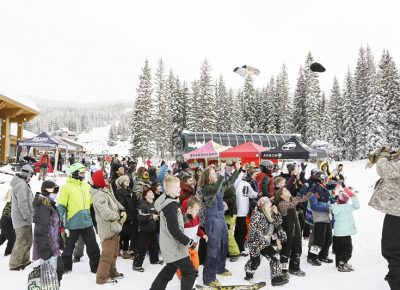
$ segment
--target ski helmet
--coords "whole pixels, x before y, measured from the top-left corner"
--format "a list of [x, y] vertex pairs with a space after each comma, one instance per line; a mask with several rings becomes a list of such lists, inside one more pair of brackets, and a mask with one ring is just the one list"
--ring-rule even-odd
[[324, 182], [327, 178], [327, 176], [325, 172], [321, 171], [317, 171], [313, 176], [314, 180], [318, 181], [319, 182]]
[[269, 160], [262, 160], [260, 163], [260, 168], [262, 172], [271, 174], [274, 166], [273, 162]]
[[75, 179], [82, 180], [84, 180], [84, 176], [83, 176], [78, 173], [84, 173], [86, 172], [86, 168], [83, 164], [79, 163], [74, 163], [68, 168], [68, 172], [71, 177]]

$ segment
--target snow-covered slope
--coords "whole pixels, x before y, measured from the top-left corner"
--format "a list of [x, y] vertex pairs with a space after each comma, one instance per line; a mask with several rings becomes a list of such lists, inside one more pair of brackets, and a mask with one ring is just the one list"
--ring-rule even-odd
[[[338, 289], [345, 290], [349, 289], [376, 290], [390, 289], [384, 280], [387, 270], [387, 265], [380, 253], [380, 243], [382, 223], [384, 215], [371, 208], [367, 204], [371, 195], [374, 182], [378, 179], [375, 169], [369, 170], [364, 170], [365, 160], [355, 162], [343, 162], [349, 185], [355, 187], [359, 192], [361, 207], [355, 214], [355, 218], [359, 233], [353, 236], [353, 256], [350, 262], [356, 270], [349, 273], [341, 273], [336, 270], [333, 264], [324, 264], [320, 267], [313, 267], [306, 262], [307, 242], [303, 241], [303, 254], [301, 260], [301, 267], [306, 273], [306, 277], [301, 278], [292, 276], [289, 284], [278, 288], [281, 289], [310, 290], [334, 290]], [[162, 267], [158, 265], [150, 265], [147, 257], [144, 263], [145, 273], [138, 273], [131, 270], [132, 262], [118, 258], [117, 263], [118, 270], [125, 274], [125, 278], [119, 281], [118, 286], [96, 286], [95, 281], [95, 275], [90, 272], [87, 255], [80, 262], [74, 265], [73, 272], [64, 276], [61, 289], [136, 289], [141, 290], [149, 289], [152, 282]], [[6, 245], [1, 245], [0, 250], [0, 275], [2, 279], [1, 289], [26, 289], [26, 281], [30, 269], [18, 272], [8, 271], [8, 265], [9, 257], [2, 257]], [[248, 258], [241, 258], [236, 263], [227, 262], [227, 268], [233, 272], [233, 277], [218, 277], [223, 284], [247, 283], [243, 280], [244, 274], [244, 265]], [[271, 289], [269, 275], [269, 267], [266, 259], [262, 259], [262, 263], [255, 275], [255, 281], [267, 281], [267, 289]], [[174, 278], [170, 283], [167, 289], [172, 290], [180, 289], [178, 280]], [[38, 190], [40, 183], [35, 180], [32, 183], [33, 190]], [[202, 278], [202, 268], [200, 268], [198, 280], [201, 284]], [[1, 193], [5, 190], [6, 185], [0, 185]], [[66, 179], [62, 179], [57, 182], [61, 185]], [[4, 206], [2, 200], [0, 206]]]
[[129, 140], [123, 141], [117, 141], [117, 146], [110, 146], [107, 144], [107, 140], [109, 132], [111, 125], [108, 125], [103, 127], [97, 127], [93, 129], [87, 133], [83, 133], [78, 136], [78, 142], [82, 144], [85, 148], [87, 153], [92, 154], [119, 154], [119, 156], [124, 156], [128, 155], [130, 146]]

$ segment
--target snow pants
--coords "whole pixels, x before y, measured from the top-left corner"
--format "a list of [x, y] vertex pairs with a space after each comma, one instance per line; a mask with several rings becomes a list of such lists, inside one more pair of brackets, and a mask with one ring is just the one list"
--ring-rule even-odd
[[[286, 270], [296, 270], [294, 271], [300, 270], [300, 257], [302, 253], [302, 249], [301, 232], [299, 226], [295, 226], [294, 234], [287, 233], [287, 239], [286, 243], [283, 243], [282, 248], [280, 254], [280, 261], [285, 271]], [[290, 263], [289, 261], [290, 258]]]
[[381, 244], [381, 248], [383, 257], [387, 260], [388, 264], [389, 271], [385, 278], [385, 280], [389, 283], [391, 290], [400, 290], [400, 217], [386, 214], [383, 225]]
[[319, 249], [317, 250], [309, 250], [308, 254], [308, 258], [310, 258], [314, 260], [319, 259], [326, 259], [328, 256], [329, 249], [332, 243], [332, 223], [330, 222], [325, 223], [323, 222], [318, 222], [314, 224], [313, 233], [314, 240], [313, 245], [315, 245], [310, 248]]
[[74, 248], [73, 255], [74, 257], [81, 258], [84, 254], [84, 242], [81, 235], [79, 237], [76, 243]]
[[223, 215], [218, 214], [212, 217], [207, 216], [206, 218], [205, 227], [207, 235], [209, 238], [207, 244], [207, 254], [206, 261], [204, 265], [203, 274], [203, 280], [204, 284], [208, 284], [216, 279], [216, 273], [223, 273], [225, 270], [226, 259], [228, 252], [228, 231], [226, 223]]
[[242, 217], [236, 217], [236, 224], [234, 234], [235, 239], [240, 251], [241, 252], [245, 251], [245, 244], [247, 232], [246, 216]]
[[[195, 269], [198, 270], [199, 266], [199, 261], [198, 250], [196, 249], [189, 249], [189, 256], [192, 263]], [[182, 278], [182, 274], [180, 270], [178, 268], [177, 273], [177, 275], [180, 280]]]
[[12, 228], [6, 228], [8, 229], [3, 229], [1, 230], [0, 239], [0, 246], [5, 242], [7, 241], [7, 244], [4, 255], [6, 256], [10, 254], [11, 254], [16, 238], [15, 230]]
[[182, 259], [171, 263], [167, 263], [165, 267], [162, 269], [153, 282], [150, 290], [165, 290], [169, 282], [173, 277], [178, 269], [182, 272], [181, 286], [180, 290], [192, 290], [197, 276], [197, 272], [188, 256]]
[[67, 246], [62, 254], [65, 272], [70, 272], [72, 269], [72, 254], [76, 243], [80, 235], [81, 235], [85, 245], [86, 245], [86, 252], [90, 260], [89, 262], [91, 271], [96, 274], [99, 262], [100, 254], [100, 250], [96, 240], [96, 237], [93, 226], [83, 229], [70, 230], [70, 235], [68, 239]]
[[159, 261], [158, 252], [157, 232], [155, 231], [150, 232], [144, 231], [140, 231], [138, 236], [137, 243], [137, 249], [135, 252], [135, 257], [133, 261], [133, 266], [140, 267], [141, 267], [145, 258], [147, 251], [149, 251], [150, 259], [150, 263], [155, 263]]
[[261, 250], [259, 255], [257, 256], [252, 256], [250, 253], [250, 259], [246, 262], [245, 267], [246, 276], [248, 274], [249, 274], [253, 275], [258, 268], [260, 264], [261, 260], [259, 256], [262, 255], [268, 259], [270, 263], [270, 274], [271, 280], [274, 279], [283, 279], [281, 262], [280, 264], [279, 260], [279, 256], [276, 252], [274, 248], [271, 246], [267, 246], [267, 247]]
[[351, 236], [337, 237], [336, 235], [333, 240], [333, 247], [335, 250], [335, 259], [336, 267], [340, 266], [339, 265], [339, 262], [342, 262], [347, 263], [350, 259], [352, 255], [352, 251], [353, 249]]
[[32, 225], [28, 225], [18, 229], [15, 229], [16, 239], [11, 255], [10, 259], [9, 264], [10, 269], [19, 267], [27, 265], [30, 261], [30, 252], [32, 245]]
[[119, 236], [115, 234], [112, 238], [106, 239], [102, 242], [102, 251], [99, 262], [96, 275], [96, 284], [103, 284], [107, 282], [111, 278], [117, 277], [119, 273], [117, 272], [116, 267], [116, 262], [119, 250]]
[[225, 218], [228, 230], [228, 252], [230, 257], [235, 257], [240, 255], [240, 251], [238, 245], [236, 241], [233, 233], [234, 233], [236, 222], [236, 215], [231, 216], [229, 215], [225, 216]]

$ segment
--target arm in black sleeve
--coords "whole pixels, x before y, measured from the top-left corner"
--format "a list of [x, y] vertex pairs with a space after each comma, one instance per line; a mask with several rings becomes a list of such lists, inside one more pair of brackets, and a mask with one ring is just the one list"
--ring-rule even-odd
[[52, 257], [51, 256], [51, 249], [48, 240], [49, 229], [50, 217], [50, 211], [40, 206], [37, 210], [36, 214], [35, 223], [34, 238], [36, 242], [38, 250], [40, 256], [43, 260], [47, 260]]
[[162, 209], [162, 210], [164, 214], [167, 225], [167, 228], [169, 232], [173, 237], [175, 239], [180, 243], [186, 246], [190, 243], [190, 238], [189, 238], [180, 230], [178, 220], [177, 214], [177, 210], [178, 204], [170, 203]]

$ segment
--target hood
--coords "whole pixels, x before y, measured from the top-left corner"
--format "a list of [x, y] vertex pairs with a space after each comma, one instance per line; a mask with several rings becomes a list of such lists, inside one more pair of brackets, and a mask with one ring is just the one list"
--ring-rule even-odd
[[26, 183], [27, 183], [26, 180], [16, 175], [15, 174], [13, 178], [10, 182], [11, 187], [13, 187], [19, 183], [23, 182]]
[[110, 190], [106, 188], [92, 188], [91, 192], [92, 196], [93, 197], [100, 192], [102, 192], [106, 193], [110, 195], [112, 194]]
[[157, 200], [155, 201], [154, 205], [157, 212], [161, 212], [164, 207], [171, 203], [175, 202], [179, 204], [179, 197], [177, 198], [172, 198], [168, 196], [165, 194], [161, 194]]
[[55, 202], [53, 201], [48, 197], [41, 195], [38, 191], [35, 195], [33, 203], [33, 207], [36, 208], [40, 206], [40, 205], [49, 206], [55, 206]]

